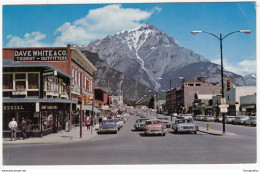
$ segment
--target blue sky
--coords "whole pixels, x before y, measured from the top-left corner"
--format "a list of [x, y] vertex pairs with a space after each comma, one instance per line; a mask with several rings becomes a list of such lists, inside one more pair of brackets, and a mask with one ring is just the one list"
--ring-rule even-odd
[[223, 36], [231, 32], [239, 30], [251, 30], [252, 34], [237, 33], [229, 36], [223, 42], [223, 46], [224, 68], [233, 72], [243, 75], [249, 73], [256, 72], [256, 17], [255, 4], [251, 2], [242, 2], [238, 3], [160, 3], [138, 4], [105, 4], [81, 5], [3, 5], [3, 47], [30, 47], [53, 46], [64, 46], [67, 44], [72, 44], [85, 45], [97, 39], [101, 39], [110, 34], [113, 34], [121, 30], [132, 29], [143, 23], [152, 24], [170, 36], [176, 38], [180, 46], [190, 49], [210, 60], [215, 63], [220, 63], [220, 54], [219, 41], [213, 36], [203, 33], [192, 35], [191, 30], [202, 30], [210, 32], [218, 36], [222, 33]]

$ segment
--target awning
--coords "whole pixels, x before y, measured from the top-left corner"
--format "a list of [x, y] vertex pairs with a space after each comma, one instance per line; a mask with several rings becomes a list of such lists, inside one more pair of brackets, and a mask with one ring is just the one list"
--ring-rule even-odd
[[244, 109], [248, 109], [246, 108], [251, 109], [255, 108], [255, 105], [242, 105], [240, 106]]
[[77, 101], [65, 99], [60, 99], [56, 98], [52, 99], [48, 98], [41, 98], [37, 99], [29, 98], [3, 98], [3, 103], [77, 103]]
[[[92, 111], [92, 105], [86, 104], [88, 105], [83, 105], [82, 108], [82, 110]], [[94, 106], [93, 105], [93, 109], [95, 113], [101, 113], [101, 111]]]

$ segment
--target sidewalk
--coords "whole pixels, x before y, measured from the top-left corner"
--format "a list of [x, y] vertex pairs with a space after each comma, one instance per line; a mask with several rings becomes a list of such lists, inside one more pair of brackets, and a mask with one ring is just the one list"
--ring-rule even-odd
[[221, 135], [226, 136], [235, 135], [235, 133], [225, 132], [227, 133], [223, 134], [223, 131], [211, 129], [207, 130], [207, 128], [203, 127], [199, 127], [199, 131], [205, 133], [213, 135], [223, 136]]
[[82, 138], [80, 138], [80, 127], [78, 126], [79, 127], [74, 127], [69, 131], [71, 132], [65, 132], [65, 130], [59, 131], [58, 133], [54, 133], [41, 137], [43, 138], [38, 137], [34, 137], [23, 140], [22, 138], [17, 138], [17, 140], [15, 141], [11, 141], [10, 138], [3, 138], [3, 144], [45, 144], [65, 143], [70, 143], [74, 142], [85, 141], [97, 135], [97, 131], [94, 130], [94, 126], [92, 130], [92, 135], [90, 130], [87, 131], [87, 127], [85, 126], [82, 127]]

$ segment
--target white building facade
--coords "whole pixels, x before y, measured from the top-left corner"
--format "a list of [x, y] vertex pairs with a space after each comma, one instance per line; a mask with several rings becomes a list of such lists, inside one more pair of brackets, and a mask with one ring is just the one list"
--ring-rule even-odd
[[240, 101], [240, 97], [245, 96], [251, 95], [255, 95], [256, 93], [256, 86], [234, 86], [234, 84], [228, 92], [225, 88], [225, 92], [224, 95], [226, 99], [226, 104], [229, 104], [229, 110], [232, 115], [233, 115], [237, 114], [235, 113], [241, 110], [239, 109], [241, 104]]

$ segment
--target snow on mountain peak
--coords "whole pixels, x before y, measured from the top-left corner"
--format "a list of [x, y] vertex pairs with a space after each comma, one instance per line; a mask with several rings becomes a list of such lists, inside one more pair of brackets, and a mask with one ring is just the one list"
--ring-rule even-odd
[[[154, 26], [151, 26], [145, 23], [135, 28], [127, 30], [123, 30], [115, 34], [116, 35], [124, 34], [123, 38], [125, 43], [127, 43], [130, 50], [137, 49], [138, 49], [138, 47], [145, 42], [148, 37], [156, 32], [156, 29], [155, 31]], [[128, 35], [125, 35], [126, 34]]]

